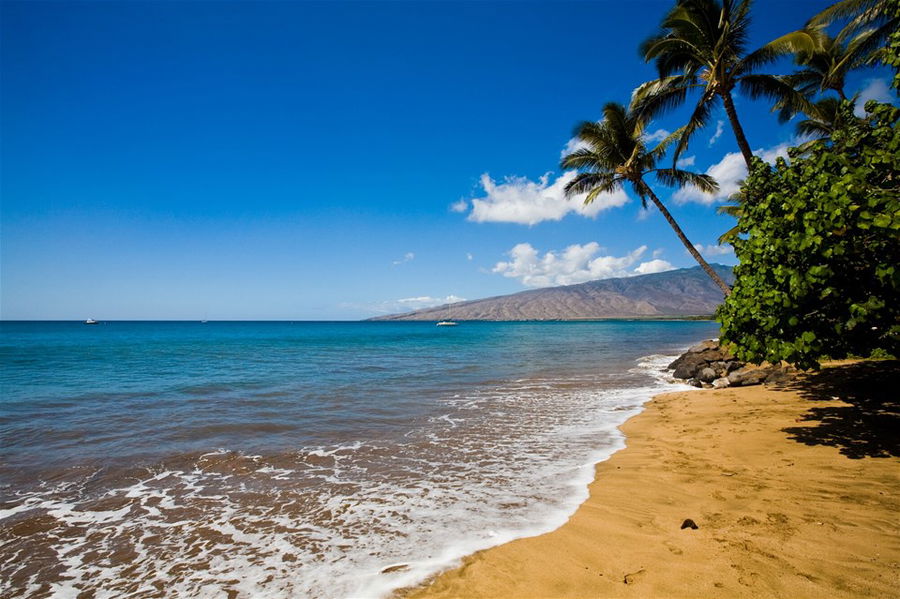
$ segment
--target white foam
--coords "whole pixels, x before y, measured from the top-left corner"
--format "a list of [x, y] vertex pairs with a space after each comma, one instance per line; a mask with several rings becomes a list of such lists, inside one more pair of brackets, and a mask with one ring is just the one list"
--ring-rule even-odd
[[[629, 372], [632, 388], [592, 388], [590, 374], [561, 386], [552, 379], [525, 379], [446, 397], [436, 416], [412, 427], [401, 440], [379, 443], [363, 440], [338, 445], [304, 448], [295, 453], [295, 467], [287, 468], [284, 458], [271, 463], [263, 456], [241, 456], [222, 450], [203, 454], [190, 469], [164, 469], [121, 488], [107, 490], [103, 497], [124, 500], [113, 509], [89, 511], [74, 499], [72, 483], [21, 496], [21, 503], [0, 512], [0, 520], [25, 517], [32, 510], [50, 515], [59, 523], [40, 540], [54, 551], [63, 570], [52, 584], [58, 596], [75, 596], [79, 591], [94, 590], [98, 598], [120, 596], [127, 582], [153, 593], [153, 582], [162, 583], [173, 597], [220, 597], [227, 588], [242, 597], [382, 597], [457, 564], [465, 555], [518, 538], [546, 533], [564, 524], [587, 496], [595, 465], [625, 446], [618, 426], [638, 412], [653, 393], [689, 386], [668, 384], [662, 369], [672, 357], [648, 355]], [[109, 560], [123, 543], [137, 556], [120, 564]], [[1, 570], [0, 594], [14, 594], [7, 575], [17, 570]], [[39, 571], [27, 583], [32, 589], [47, 572]], [[86, 531], [78, 536], [63, 534], [76, 526]]]

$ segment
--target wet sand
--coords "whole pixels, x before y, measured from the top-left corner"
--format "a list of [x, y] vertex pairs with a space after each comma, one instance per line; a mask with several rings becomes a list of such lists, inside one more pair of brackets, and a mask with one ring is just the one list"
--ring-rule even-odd
[[[597, 467], [589, 498], [562, 528], [541, 536], [518, 540], [469, 556], [461, 566], [408, 593], [415, 597], [786, 597], [792, 598], [893, 597], [900, 595], [900, 403], [898, 362], [838, 364], [778, 388], [762, 386], [665, 394], [655, 397], [642, 413], [623, 425], [628, 447]], [[692, 519], [700, 528], [681, 528], [684, 519]]]

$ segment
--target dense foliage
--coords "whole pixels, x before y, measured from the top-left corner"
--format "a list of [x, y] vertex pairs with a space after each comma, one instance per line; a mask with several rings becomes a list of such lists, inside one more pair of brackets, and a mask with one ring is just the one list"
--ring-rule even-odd
[[[884, 59], [884, 63], [893, 68], [895, 73], [892, 86], [896, 89], [900, 90], [900, 29], [898, 29], [890, 35]], [[900, 1], [895, 0], [893, 4], [894, 10], [894, 16], [895, 20], [900, 19]]]
[[818, 145], [804, 155], [794, 154], [790, 164], [780, 158], [774, 168], [756, 158], [742, 190], [743, 197], [753, 200], [743, 202], [738, 228], [741, 235], [732, 242], [741, 264], [735, 268], [736, 285], [719, 312], [724, 340], [734, 344], [738, 357], [753, 362], [786, 360], [801, 367], [814, 367], [822, 356], [839, 357], [885, 353], [900, 354], [900, 134], [897, 127], [900, 110], [888, 104], [867, 103], [868, 119], [851, 118], [852, 105], [845, 101], [843, 124], [831, 134], [831, 145]]

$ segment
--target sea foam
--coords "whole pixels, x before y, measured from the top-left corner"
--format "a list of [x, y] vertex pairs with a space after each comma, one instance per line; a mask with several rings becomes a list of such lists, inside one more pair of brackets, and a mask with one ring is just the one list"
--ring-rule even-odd
[[99, 492], [88, 484], [64, 483], [18, 494], [0, 513], [5, 559], [0, 569], [0, 594], [5, 596], [27, 591], [28, 596], [74, 597], [87, 590], [99, 597], [143, 596], [220, 597], [228, 590], [240, 597], [382, 597], [399, 588], [414, 585], [458, 563], [465, 555], [518, 538], [542, 534], [561, 526], [587, 497], [595, 465], [625, 446], [619, 427], [656, 392], [684, 388], [669, 382], [661, 371], [671, 357], [647, 356], [625, 375], [593, 373], [563, 379], [533, 377], [474, 388], [442, 398], [436, 414], [410, 428], [401, 439], [361, 439], [351, 443], [307, 447], [271, 455], [250, 455], [224, 449], [178, 460], [178, 468], [163, 463]]

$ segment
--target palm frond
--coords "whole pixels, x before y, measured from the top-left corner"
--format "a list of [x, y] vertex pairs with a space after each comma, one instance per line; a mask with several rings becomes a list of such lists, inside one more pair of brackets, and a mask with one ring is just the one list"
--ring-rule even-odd
[[810, 114], [814, 109], [812, 104], [808, 97], [795, 89], [790, 80], [782, 77], [762, 74], [753, 74], [742, 77], [739, 82], [742, 92], [754, 99], [765, 98], [771, 100], [773, 105], [772, 110], [779, 112], [779, 121], [783, 123], [799, 113]]
[[707, 174], [700, 174], [676, 168], [670, 168], [666, 169], [660, 169], [655, 172], [657, 179], [666, 186], [675, 187], [694, 186], [702, 192], [711, 194], [717, 192], [719, 188], [717, 181], [711, 176]]
[[718, 96], [711, 93], [704, 93], [700, 98], [686, 125], [682, 126], [682, 133], [675, 148], [673, 158], [673, 164], [677, 162], [682, 153], [687, 149], [691, 138], [695, 132], [705, 127], [718, 100]]
[[771, 41], [744, 57], [734, 68], [735, 75], [749, 73], [786, 55], [795, 54], [802, 59], [811, 56], [822, 48], [822, 32], [815, 29], [810, 29], [791, 32]]
[[[598, 193], [606, 191], [611, 191], [618, 186], [620, 187], [622, 183], [616, 175], [608, 173], [583, 172], [576, 175], [576, 177], [565, 186], [564, 191], [566, 197], [571, 197], [584, 194], [587, 194], [591, 201], [597, 196], [590, 197], [592, 190], [599, 189]], [[589, 203], [586, 197], [585, 203]]]
[[631, 110], [645, 121], [649, 121], [682, 104], [686, 98], [689, 91], [706, 86], [696, 82], [696, 78], [689, 75], [677, 75], [654, 80], [644, 83], [632, 92]]
[[826, 26], [838, 20], [850, 18], [852, 19], [862, 17], [869, 22], [878, 18], [881, 14], [887, 10], [887, 3], [882, 0], [840, 0], [817, 14], [808, 21], [808, 25], [817, 26]]
[[652, 163], [648, 163], [648, 168], [653, 168], [656, 162], [663, 157], [668, 150], [670, 145], [680, 140], [681, 136], [684, 134], [685, 128], [682, 127], [671, 133], [657, 144], [655, 148], [648, 153], [652, 159]]

